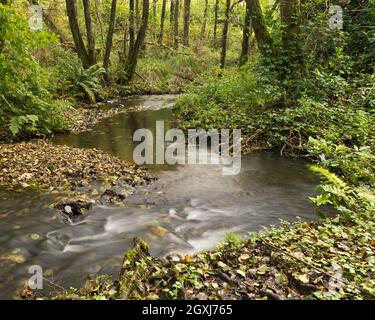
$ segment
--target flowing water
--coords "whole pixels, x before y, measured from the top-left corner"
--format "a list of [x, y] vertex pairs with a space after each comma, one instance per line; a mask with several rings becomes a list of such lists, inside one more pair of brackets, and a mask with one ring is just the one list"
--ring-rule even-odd
[[[20, 283], [29, 277], [28, 268], [32, 265], [41, 265], [48, 279], [66, 288], [81, 285], [86, 275], [100, 273], [117, 274], [125, 251], [131, 247], [133, 236], [141, 237], [150, 244], [151, 254], [163, 256], [173, 253], [188, 254], [212, 248], [230, 232], [244, 237], [250, 232], [260, 230], [263, 226], [278, 225], [280, 219], [293, 221], [299, 218], [306, 220], [316, 219], [313, 207], [305, 198], [315, 195], [318, 181], [308, 170], [306, 162], [283, 158], [273, 152], [243, 156], [241, 174], [234, 176], [222, 176], [222, 165], [196, 165], [150, 166], [151, 172], [159, 178], [149, 186], [140, 187], [134, 195], [127, 199], [125, 208], [96, 206], [80, 221], [74, 224], [67, 223], [50, 205], [54, 201], [53, 196], [30, 191], [12, 191], [0, 190], [0, 299], [13, 297]], [[86, 148], [96, 147], [131, 162], [135, 144], [132, 139], [133, 133], [137, 128], [148, 128], [155, 133], [155, 121], [164, 119], [166, 130], [176, 125], [171, 107], [175, 96], [141, 96], [107, 104], [102, 108], [115, 107], [119, 104], [131, 107], [141, 105], [140, 111], [118, 114], [99, 123], [90, 131], [53, 138], [54, 143]], [[44, 283], [49, 290], [56, 289], [48, 282]]]

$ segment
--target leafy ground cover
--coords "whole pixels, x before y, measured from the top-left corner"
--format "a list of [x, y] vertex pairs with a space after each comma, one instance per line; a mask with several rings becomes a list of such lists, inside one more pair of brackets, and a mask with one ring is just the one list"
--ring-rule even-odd
[[109, 181], [113, 184], [121, 181], [130, 187], [150, 181], [150, 177], [145, 170], [100, 151], [95, 149], [81, 149], [58, 145], [55, 145], [44, 140], [34, 140], [27, 142], [22, 142], [14, 144], [1, 144], [0, 175], [0, 183], [9, 187], [22, 188], [34, 188], [51, 192], [69, 191], [76, 192], [79, 188], [92, 185], [94, 181], [103, 180]]

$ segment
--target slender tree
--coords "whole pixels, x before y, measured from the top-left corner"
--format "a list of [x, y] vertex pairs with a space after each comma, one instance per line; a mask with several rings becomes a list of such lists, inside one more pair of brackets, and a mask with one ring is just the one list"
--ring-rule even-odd
[[143, 0], [142, 17], [140, 28], [138, 32], [133, 51], [129, 52], [129, 54], [127, 58], [127, 62], [125, 68], [125, 82], [131, 81], [135, 73], [136, 69], [139, 52], [145, 38], [148, 23], [149, 11], [149, 7], [150, 5], [149, 0]]
[[257, 41], [258, 47], [263, 54], [271, 53], [275, 56], [275, 48], [273, 42], [273, 40], [270, 35], [264, 17], [259, 0], [245, 0], [248, 6], [251, 13], [252, 28], [253, 28], [255, 35]]
[[179, 0], [175, 0], [174, 13], [174, 49], [177, 50], [178, 50], [179, 44]]
[[200, 35], [200, 40], [204, 40], [206, 32], [207, 23], [208, 13], [208, 0], [205, 0], [205, 6], [203, 16], [203, 20]]
[[157, 0], [153, 0], [152, 5], [152, 26], [153, 36], [155, 39], [156, 35], [156, 25], [157, 9]]
[[83, 66], [86, 67], [90, 66], [89, 61], [89, 57], [83, 41], [82, 36], [78, 22], [77, 15], [77, 1], [75, 0], [66, 0], [66, 6], [69, 22], [70, 28], [73, 38], [76, 50], [79, 57], [82, 62]]
[[184, 0], [184, 23], [183, 38], [183, 42], [184, 46], [188, 47], [189, 45], [189, 40], [190, 22], [190, 12], [191, 0]]
[[121, 57], [122, 57], [121, 64], [123, 65], [127, 56], [128, 50], [128, 28], [127, 21], [125, 21], [124, 24], [124, 30], [123, 47], [123, 51]]
[[103, 65], [106, 70], [106, 78], [108, 81], [108, 72], [110, 61], [110, 56], [112, 47], [114, 31], [115, 29], [116, 14], [117, 0], [112, 0], [111, 9], [108, 32], [106, 42], [106, 47], [104, 61]]
[[217, 44], [217, 33], [219, 10], [219, 0], [215, 0], [214, 13], [214, 27], [213, 34], [214, 39], [213, 41], [215, 47]]
[[174, 16], [175, 4], [175, 0], [171, 0], [170, 3], [170, 23], [171, 29], [173, 29], [172, 27], [174, 23]]
[[129, 0], [129, 54], [134, 50], [135, 38], [135, 4], [134, 0]]
[[[4, 45], [5, 41], [2, 35], [0, 33], [0, 54], [1, 54], [4, 48]], [[8, 0], [1, 0], [0, 3], [5, 6], [6, 5], [8, 4], [7, 1]]]
[[140, 9], [139, 0], [135, 0], [135, 19], [136, 29], [137, 33], [140, 27]]
[[166, 11], [166, 8], [167, 0], [163, 0], [162, 3], [161, 19], [160, 22], [160, 31], [158, 39], [158, 43], [161, 44], [163, 43], [164, 27]]
[[241, 53], [239, 61], [240, 66], [246, 63], [248, 59], [250, 47], [251, 24], [251, 14], [250, 7], [247, 2], [246, 5], [246, 10], [245, 14], [243, 30], [242, 47]]
[[88, 50], [88, 54], [89, 64], [93, 66], [96, 62], [95, 51], [95, 38], [92, 27], [91, 12], [91, 4], [90, 0], [83, 0], [84, 13], [86, 29], [87, 38]]
[[104, 34], [103, 25], [101, 17], [101, 11], [102, 7], [101, 4], [101, 0], [95, 0], [95, 14], [97, 23], [99, 26], [101, 42], [102, 46], [101, 48], [101, 52], [104, 52], [105, 39]]
[[226, 0], [225, 14], [225, 18], [224, 20], [222, 36], [221, 45], [221, 50], [220, 67], [222, 70], [225, 66], [227, 49], [228, 38], [229, 24], [231, 5], [231, 0]]

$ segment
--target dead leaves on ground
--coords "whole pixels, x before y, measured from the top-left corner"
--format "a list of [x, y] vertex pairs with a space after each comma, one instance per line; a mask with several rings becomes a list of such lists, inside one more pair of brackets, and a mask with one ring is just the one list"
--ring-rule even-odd
[[22, 188], [26, 188], [31, 187], [44, 190], [51, 192], [62, 191], [74, 191], [78, 189], [89, 185], [95, 180], [108, 180], [115, 185], [117, 181], [121, 181], [130, 186], [135, 186], [143, 183], [151, 179], [145, 170], [100, 151], [95, 149], [81, 149], [65, 146], [52, 144], [43, 140], [35, 140], [28, 142], [23, 142], [15, 144], [0, 144], [0, 184], [11, 187]]

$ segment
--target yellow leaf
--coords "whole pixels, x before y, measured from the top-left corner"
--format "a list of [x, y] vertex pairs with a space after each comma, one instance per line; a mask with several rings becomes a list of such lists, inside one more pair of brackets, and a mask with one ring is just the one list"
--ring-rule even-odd
[[298, 279], [303, 283], [309, 283], [309, 279], [308, 275], [304, 274], [300, 275], [299, 274]]
[[246, 273], [242, 270], [238, 269], [240, 270], [235, 271], [243, 277], [246, 278]]
[[241, 254], [239, 258], [241, 260], [248, 260], [250, 257], [250, 255], [248, 254]]

